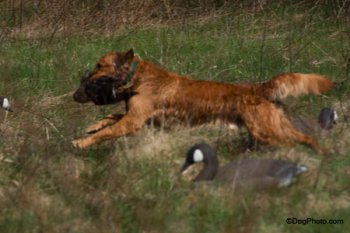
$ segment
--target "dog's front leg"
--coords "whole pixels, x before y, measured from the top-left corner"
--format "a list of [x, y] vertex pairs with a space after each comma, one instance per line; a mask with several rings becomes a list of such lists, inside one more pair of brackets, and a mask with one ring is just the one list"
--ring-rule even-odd
[[103, 119], [94, 124], [89, 126], [85, 131], [86, 133], [91, 134], [96, 132], [106, 127], [115, 123], [121, 119], [125, 115], [121, 114], [111, 114], [109, 115]]
[[112, 125], [106, 127], [87, 137], [79, 139], [72, 141], [73, 146], [79, 148], [85, 148], [93, 144], [95, 144], [109, 139], [116, 138], [130, 134], [135, 132], [143, 126], [148, 117], [144, 118], [137, 117], [128, 115], [125, 115], [121, 120]]
[[116, 138], [130, 134], [135, 132], [143, 126], [147, 120], [152, 114], [154, 111], [152, 103], [149, 99], [142, 97], [136, 98], [131, 102], [129, 111], [118, 121], [112, 125], [106, 127], [87, 137], [79, 139], [72, 141], [73, 146], [79, 148], [85, 148], [93, 144], [101, 142], [109, 139]]

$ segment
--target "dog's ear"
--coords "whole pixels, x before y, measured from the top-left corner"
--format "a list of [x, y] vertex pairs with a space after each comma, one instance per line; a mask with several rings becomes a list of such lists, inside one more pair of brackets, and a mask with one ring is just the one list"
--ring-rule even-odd
[[134, 57], [134, 53], [133, 49], [131, 49], [125, 53], [124, 57], [125, 61], [132, 59]]
[[118, 69], [120, 67], [128, 61], [133, 59], [134, 57], [134, 53], [133, 49], [131, 49], [125, 53], [122, 53], [116, 52], [115, 64]]

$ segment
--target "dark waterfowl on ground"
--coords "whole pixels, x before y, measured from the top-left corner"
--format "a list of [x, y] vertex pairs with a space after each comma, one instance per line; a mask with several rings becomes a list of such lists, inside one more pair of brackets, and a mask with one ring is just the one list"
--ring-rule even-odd
[[332, 129], [338, 118], [338, 114], [337, 113], [334, 109], [326, 107], [326, 108], [321, 109], [320, 113], [319, 114], [318, 119], [296, 117], [292, 119], [292, 123], [297, 129], [305, 134], [317, 136], [326, 136], [330, 129]]
[[289, 186], [298, 174], [305, 172], [308, 170], [306, 166], [297, 164], [282, 160], [264, 159], [250, 158], [237, 160], [220, 167], [216, 151], [207, 144], [197, 144], [190, 149], [187, 154], [186, 160], [181, 169], [181, 173], [193, 164], [202, 162], [204, 163], [204, 167], [194, 179], [195, 182], [204, 181], [216, 181], [227, 184], [233, 187], [239, 187], [251, 189], [268, 189]]

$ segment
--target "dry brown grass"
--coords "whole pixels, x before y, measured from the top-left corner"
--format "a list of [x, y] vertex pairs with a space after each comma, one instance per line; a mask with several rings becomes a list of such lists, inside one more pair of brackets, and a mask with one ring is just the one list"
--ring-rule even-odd
[[[342, 184], [335, 184], [336, 178], [326, 166], [321, 171], [317, 191], [313, 191], [312, 185], [315, 181], [322, 157], [318, 155], [312, 155], [301, 147], [262, 151], [248, 151], [238, 156], [243, 157], [247, 156], [285, 159], [307, 165], [310, 170], [290, 189], [273, 194], [263, 193], [258, 195], [233, 193], [223, 188], [190, 188], [190, 177], [180, 177], [179, 170], [187, 149], [196, 142], [206, 142], [218, 147], [219, 151], [225, 148], [230, 154], [223, 155], [219, 153], [221, 165], [237, 158], [234, 143], [240, 142], [239, 135], [222, 129], [218, 126], [206, 126], [195, 128], [183, 126], [167, 129], [148, 126], [135, 135], [121, 138], [116, 141], [96, 146], [92, 158], [89, 151], [76, 151], [69, 146], [69, 140], [62, 139], [74, 131], [75, 125], [87, 111], [86, 122], [97, 120], [99, 110], [91, 106], [77, 106], [73, 103], [67, 108], [67, 94], [59, 97], [45, 97], [43, 101], [37, 103], [32, 99], [28, 99], [26, 106], [32, 112], [50, 112], [65, 106], [65, 118], [56, 113], [46, 120], [39, 114], [31, 114], [27, 112], [19, 112], [10, 115], [5, 123], [1, 123], [1, 133], [3, 140], [1, 166], [16, 167], [20, 170], [7, 178], [0, 190], [0, 205], [9, 208], [25, 209], [34, 216], [38, 224], [47, 232], [75, 231], [94, 232], [100, 231], [107, 232], [119, 231], [122, 225], [109, 225], [113, 222], [128, 221], [133, 225], [135, 220], [125, 220], [130, 210], [128, 206], [133, 202], [134, 207], [130, 219], [136, 218], [140, 227], [151, 232], [162, 232], [165, 228], [170, 232], [176, 232], [180, 229], [191, 232], [185, 220], [165, 226], [160, 216], [167, 212], [167, 196], [185, 196], [176, 208], [176, 215], [186, 214], [189, 209], [209, 208], [201, 211], [220, 211], [220, 204], [242, 211], [236, 217], [250, 218], [239, 224], [238, 232], [277, 232], [281, 230], [280, 225], [261, 222], [265, 213], [279, 206], [287, 206], [304, 188], [306, 198], [294, 213], [301, 217], [309, 217], [317, 213], [321, 215], [334, 211], [349, 208], [350, 204], [348, 193]], [[322, 142], [337, 149], [339, 156], [347, 156], [349, 146], [346, 140], [335, 143], [336, 139], [349, 137], [348, 126], [344, 119], [349, 113], [348, 102], [342, 102], [344, 114], [333, 133], [334, 137], [326, 139]], [[87, 221], [80, 211], [87, 208], [96, 219]], [[20, 213], [16, 212], [10, 216], [14, 219], [23, 218]], [[280, 210], [282, 215], [289, 216], [288, 207]], [[349, 170], [336, 171], [337, 176], [342, 174], [346, 176]], [[2, 177], [8, 175], [6, 168], [0, 171]], [[163, 192], [161, 200], [156, 190]], [[4, 120], [4, 113], [1, 112], [0, 122]], [[227, 225], [227, 233], [234, 227]], [[155, 178], [160, 179], [155, 183], [151, 180]], [[116, 213], [116, 204], [121, 209]], [[15, 198], [16, 204], [11, 203]], [[206, 202], [207, 207], [202, 206]]]
[[[41, 0], [40, 12], [25, 16], [25, 24], [20, 28], [18, 22], [5, 25], [6, 30], [0, 31], [1, 49], [0, 61], [1, 71], [0, 86], [1, 94], [13, 98], [14, 112], [8, 115], [5, 123], [5, 112], [0, 110], [0, 229], [6, 232], [210, 232], [301, 232], [344, 232], [350, 219], [349, 206], [349, 126], [350, 104], [347, 90], [336, 93], [321, 98], [292, 100], [286, 103], [291, 109], [306, 116], [315, 113], [321, 105], [331, 105], [339, 111], [340, 119], [331, 137], [321, 139], [321, 143], [333, 151], [334, 155], [322, 166], [317, 187], [313, 188], [322, 157], [301, 146], [274, 150], [269, 148], [262, 151], [242, 150], [240, 136], [217, 126], [207, 126], [195, 128], [180, 126], [160, 128], [146, 127], [136, 134], [92, 147], [88, 150], [75, 150], [70, 145], [71, 140], [80, 136], [87, 125], [112, 112], [124, 113], [124, 105], [101, 107], [74, 104], [69, 93], [78, 83], [80, 73], [108, 49], [137, 47], [142, 56], [159, 62], [168, 69], [203, 79], [207, 78], [225, 81], [257, 80], [289, 68], [322, 73], [341, 80], [349, 75], [345, 72], [348, 55], [346, 25], [337, 27], [333, 20], [326, 20], [327, 15], [319, 22], [318, 16], [307, 13], [271, 14], [260, 20], [258, 11], [243, 11], [236, 17], [229, 7], [208, 9], [208, 14], [200, 8], [186, 13], [177, 8], [177, 15], [172, 19], [166, 15], [140, 19], [142, 27], [157, 25], [154, 31], [140, 31], [126, 36], [128, 42], [115, 42], [105, 37], [133, 27], [126, 22], [110, 20], [121, 15], [111, 7], [96, 12], [112, 11], [106, 17], [94, 18], [94, 12], [81, 7], [71, 8], [78, 1], [53, 1], [53, 7]], [[189, 177], [181, 177], [179, 172], [186, 150], [196, 142], [206, 142], [217, 148], [221, 164], [243, 157], [281, 158], [308, 165], [311, 171], [302, 175], [292, 187], [273, 193], [233, 193], [222, 188], [202, 189], [193, 188]], [[343, 228], [335, 226], [291, 226], [285, 224], [284, 217], [343, 218], [346, 222]], [[83, 37], [66, 44], [64, 37], [52, 43], [35, 40], [19, 41], [20, 37], [52, 37], [75, 34]], [[172, 24], [182, 25], [193, 16], [197, 23], [179, 28], [165, 27]], [[64, 18], [59, 18], [61, 4], [67, 4]], [[104, 35], [101, 40], [92, 41], [84, 36]], [[5, 7], [9, 1], [0, 2], [0, 8]], [[25, 1], [26, 6], [30, 8], [33, 1]], [[3, 41], [12, 36], [14, 42]], [[231, 13], [229, 17], [215, 17]], [[259, 51], [264, 55], [259, 62]], [[290, 48], [295, 49], [296, 53], [289, 53]], [[340, 6], [336, 12], [344, 12]], [[158, 7], [164, 7], [162, 0]], [[51, 9], [56, 11], [49, 15]]]
[[[73, 35], [100, 35], [109, 36], [117, 34], [122, 34], [136, 28], [140, 27], [145, 28], [150, 26], [159, 25], [187, 24], [194, 21], [204, 21], [208, 19], [212, 19], [216, 16], [244, 10], [247, 15], [258, 13], [264, 9], [275, 8], [284, 8], [286, 4], [291, 4], [287, 1], [276, 4], [272, 1], [260, 0], [238, 1], [216, 0], [200, 0], [196, 1], [174, 0], [143, 0], [145, 1], [129, 0], [112, 1], [110, 0], [88, 1], [46, 0], [35, 1], [23, 0], [10, 0], [0, 3], [0, 11], [4, 13], [0, 22], [3, 28], [0, 34], [0, 38], [44, 38], [63, 37]], [[350, 8], [350, 4], [346, 1], [339, 0], [330, 2], [325, 0], [319, 1], [294, 1], [294, 7], [309, 6], [313, 9], [318, 8], [324, 9], [325, 13], [331, 17], [338, 18], [346, 16]], [[303, 18], [302, 14], [298, 15]]]

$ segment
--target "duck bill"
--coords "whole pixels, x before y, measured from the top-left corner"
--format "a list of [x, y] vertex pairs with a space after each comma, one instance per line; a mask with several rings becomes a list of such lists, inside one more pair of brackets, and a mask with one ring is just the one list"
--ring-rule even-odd
[[180, 172], [181, 173], [182, 173], [191, 165], [187, 162], [185, 162], [182, 166]]

